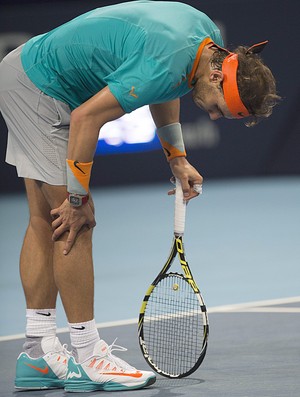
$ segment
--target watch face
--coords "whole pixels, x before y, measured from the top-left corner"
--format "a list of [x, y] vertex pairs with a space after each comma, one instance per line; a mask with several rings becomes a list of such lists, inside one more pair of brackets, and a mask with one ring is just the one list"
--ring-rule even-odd
[[69, 201], [71, 205], [75, 206], [79, 206], [83, 203], [82, 202], [81, 198], [73, 195], [70, 195], [69, 197]]

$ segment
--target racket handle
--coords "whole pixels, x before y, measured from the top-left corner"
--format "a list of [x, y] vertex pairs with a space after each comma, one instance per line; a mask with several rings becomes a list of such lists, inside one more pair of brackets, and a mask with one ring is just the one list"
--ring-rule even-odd
[[184, 233], [185, 226], [186, 206], [186, 201], [184, 201], [183, 193], [180, 181], [177, 177], [176, 179], [176, 184], [175, 201], [175, 205], [174, 226], [174, 232], [175, 236], [182, 236]]

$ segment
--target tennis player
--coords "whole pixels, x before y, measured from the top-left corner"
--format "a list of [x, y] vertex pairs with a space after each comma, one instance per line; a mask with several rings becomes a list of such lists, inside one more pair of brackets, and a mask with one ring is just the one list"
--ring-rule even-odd
[[[145, 387], [155, 383], [155, 375], [148, 371], [140, 371], [113, 355], [111, 351], [123, 349], [113, 344], [109, 347], [100, 337], [94, 321], [94, 289], [92, 251], [92, 229], [96, 225], [93, 202], [89, 189], [89, 181], [100, 128], [106, 123], [145, 105], [149, 105], [161, 143], [174, 176], [180, 179], [186, 201], [199, 195], [202, 176], [187, 160], [180, 122], [180, 97], [191, 92], [197, 106], [207, 112], [212, 120], [222, 117], [239, 119], [244, 117], [250, 126], [269, 116], [278, 99], [272, 74], [256, 54], [265, 43], [249, 48], [239, 47], [232, 53], [224, 49], [219, 29], [205, 14], [185, 4], [175, 2], [143, 0], [95, 9], [49, 32], [33, 38], [6, 56], [0, 65], [0, 107], [8, 128], [8, 139], [6, 161], [16, 167], [18, 176], [24, 178], [28, 200], [30, 217], [20, 257], [20, 272], [27, 305], [26, 342], [17, 362], [15, 386], [20, 389], [61, 388], [73, 392], [100, 390], [127, 390]], [[56, 336], [56, 301], [58, 292], [61, 297], [69, 324], [72, 354], [63, 347]]]

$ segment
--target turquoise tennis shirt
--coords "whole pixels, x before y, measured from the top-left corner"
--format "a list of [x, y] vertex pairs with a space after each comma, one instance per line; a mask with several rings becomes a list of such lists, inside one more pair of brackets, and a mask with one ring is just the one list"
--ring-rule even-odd
[[219, 29], [205, 14], [186, 4], [175, 2], [142, 0], [99, 8], [84, 14], [49, 32], [30, 39], [23, 48], [21, 56], [22, 64], [27, 75], [36, 86], [46, 94], [64, 102], [74, 109], [107, 86], [118, 101], [124, 111], [128, 113], [146, 104], [161, 103], [183, 96], [193, 88], [188, 80], [193, 68], [199, 47], [204, 40], [210, 37], [217, 45], [224, 46]]

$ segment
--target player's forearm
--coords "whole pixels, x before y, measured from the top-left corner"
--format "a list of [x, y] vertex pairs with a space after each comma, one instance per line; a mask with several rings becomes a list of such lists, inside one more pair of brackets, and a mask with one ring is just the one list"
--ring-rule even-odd
[[108, 87], [106, 87], [72, 112], [71, 117], [70, 133], [69, 140], [67, 158], [67, 192], [83, 196], [87, 196], [89, 189], [89, 185], [94, 155], [98, 140], [99, 131], [106, 122], [113, 120], [125, 114], [118, 102], [111, 93]]
[[179, 122], [180, 106], [180, 102], [179, 98], [174, 100], [166, 103], [150, 105], [150, 109], [155, 125], [159, 128], [169, 124]]
[[68, 149], [68, 158], [71, 159], [83, 162], [87, 162], [92, 161], [98, 140], [99, 131], [106, 122], [113, 120], [122, 116], [124, 112], [115, 98], [111, 93], [108, 87], [106, 87], [73, 111], [71, 115], [70, 135]]
[[[82, 114], [76, 110], [71, 114], [70, 133], [66, 163], [67, 177], [67, 190], [70, 194], [88, 197], [90, 180], [93, 162], [93, 159], [97, 143], [99, 131], [99, 125], [94, 118]], [[72, 198], [72, 200], [79, 199], [77, 196], [76, 198]]]
[[68, 159], [76, 160], [82, 162], [88, 162], [92, 161], [95, 153], [96, 147], [98, 140], [99, 130], [101, 126], [97, 120], [96, 121], [94, 117], [76, 112], [76, 110], [71, 114], [70, 133], [68, 148]]
[[153, 119], [157, 127], [157, 134], [159, 138], [167, 159], [169, 161], [176, 157], [185, 157], [186, 155], [182, 134], [181, 126], [179, 122], [180, 104], [180, 99], [175, 99], [175, 100], [160, 104], [151, 105], [150, 108]]

